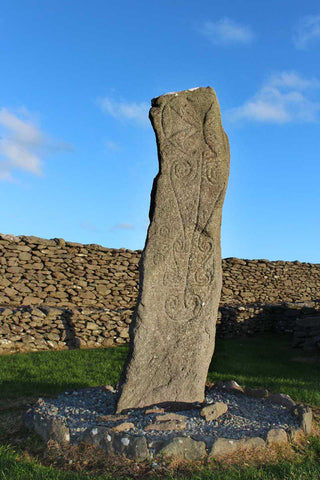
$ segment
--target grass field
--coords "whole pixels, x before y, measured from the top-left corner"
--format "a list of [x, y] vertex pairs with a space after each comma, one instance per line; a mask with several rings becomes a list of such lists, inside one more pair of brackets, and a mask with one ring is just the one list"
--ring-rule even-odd
[[[79, 480], [120, 478], [164, 478], [173, 479], [191, 478], [195, 480], [213, 479], [222, 480], [250, 479], [267, 480], [279, 479], [292, 480], [320, 480], [320, 441], [318, 437], [311, 437], [302, 445], [297, 445], [289, 459], [285, 454], [259, 462], [249, 458], [234, 463], [216, 462], [211, 465], [194, 467], [190, 472], [190, 464], [179, 470], [163, 470], [156, 473], [152, 471], [151, 463], [140, 467], [130, 463], [123, 468], [109, 465], [107, 461], [97, 458], [91, 459], [89, 454], [82, 454], [82, 461], [73, 456], [74, 452], [65, 453], [63, 460], [60, 452], [60, 462], [55, 462], [54, 457], [47, 454], [39, 438], [24, 428], [21, 417], [27, 403], [33, 401], [40, 396], [47, 396], [69, 389], [117, 383], [128, 351], [127, 346], [107, 349], [33, 353], [0, 356], [0, 480]], [[268, 337], [227, 340], [218, 341], [215, 354], [209, 370], [208, 380], [212, 382], [221, 379], [236, 379], [240, 384], [252, 386], [262, 386], [274, 392], [287, 393], [297, 401], [311, 405], [314, 409], [316, 419], [320, 411], [320, 363], [311, 364], [298, 350], [290, 349], [290, 339], [286, 337], [266, 336]], [[83, 460], [87, 455], [88, 461]]]

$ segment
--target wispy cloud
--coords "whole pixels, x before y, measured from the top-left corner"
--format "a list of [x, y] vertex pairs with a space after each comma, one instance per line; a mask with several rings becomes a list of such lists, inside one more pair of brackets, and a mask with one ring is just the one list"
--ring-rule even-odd
[[205, 36], [212, 44], [217, 45], [246, 45], [251, 43], [254, 37], [254, 35], [250, 27], [245, 25], [242, 25], [231, 19], [227, 17], [225, 17], [215, 22], [208, 21], [203, 24], [198, 30], [201, 34]]
[[114, 152], [120, 151], [122, 149], [120, 144], [119, 144], [116, 142], [109, 140], [105, 140], [104, 145], [105, 143], [106, 150], [108, 150]]
[[149, 104], [146, 102], [130, 102], [123, 100], [118, 101], [113, 99], [109, 97], [100, 98], [97, 102], [103, 112], [108, 114], [112, 116], [117, 119], [130, 121], [139, 125], [145, 126], [149, 125], [148, 116]]
[[320, 87], [320, 82], [316, 79], [307, 79], [294, 72], [280, 72], [280, 73], [270, 76], [255, 95], [241, 106], [237, 107], [226, 112], [226, 117], [230, 120], [241, 120], [245, 119], [260, 122], [265, 122], [282, 124], [295, 121], [306, 122], [312, 122], [317, 121], [320, 110], [320, 102], [319, 93], [315, 101], [313, 91]]
[[129, 223], [119, 223], [110, 228], [110, 231], [121, 230], [133, 230], [134, 228], [133, 224]]
[[101, 230], [93, 224], [91, 222], [87, 221], [84, 221], [80, 223], [80, 227], [85, 230], [88, 231], [97, 232], [101, 232]]
[[13, 180], [12, 172], [16, 170], [22, 170], [38, 176], [42, 174], [42, 169], [43, 165], [42, 158], [47, 155], [61, 151], [69, 151], [73, 149], [72, 146], [66, 143], [54, 140], [47, 135], [37, 126], [36, 122], [25, 108], [19, 110], [14, 112], [6, 108], [0, 108], [0, 178], [6, 180]]
[[297, 49], [305, 49], [309, 46], [315, 43], [320, 41], [320, 14], [318, 15], [311, 15], [303, 17], [300, 21], [295, 30], [293, 37], [293, 42]]

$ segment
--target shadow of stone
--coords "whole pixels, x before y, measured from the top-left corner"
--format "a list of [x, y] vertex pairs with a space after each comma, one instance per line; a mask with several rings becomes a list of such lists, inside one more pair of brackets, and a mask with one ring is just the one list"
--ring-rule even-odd
[[232, 306], [220, 306], [216, 334], [217, 338], [233, 338], [241, 336], [262, 335], [270, 333], [281, 333], [292, 334], [294, 333], [297, 319], [306, 316], [320, 313], [320, 303], [318, 299], [317, 300], [304, 302], [287, 302], [280, 304], [252, 304]]
[[76, 332], [73, 320], [73, 314], [72, 310], [64, 310], [61, 314], [60, 318], [64, 327], [65, 333], [65, 340], [64, 340], [68, 349], [73, 349], [80, 348], [80, 339], [76, 337]]

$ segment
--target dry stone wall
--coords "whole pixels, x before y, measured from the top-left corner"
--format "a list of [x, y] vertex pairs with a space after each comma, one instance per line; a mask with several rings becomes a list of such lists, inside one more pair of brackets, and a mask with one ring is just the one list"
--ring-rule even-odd
[[[138, 266], [141, 252], [124, 249], [111, 249], [96, 245], [84, 245], [57, 239], [48, 240], [35, 237], [0, 235], [0, 353], [23, 351], [80, 347], [95, 348], [99, 346], [110, 346], [129, 342], [128, 327], [137, 298], [139, 281]], [[271, 330], [292, 332], [297, 317], [318, 312], [320, 308], [320, 264], [259, 260], [245, 260], [231, 258], [222, 260], [223, 274], [223, 286], [217, 325], [217, 336], [230, 337], [237, 335], [263, 333]]]

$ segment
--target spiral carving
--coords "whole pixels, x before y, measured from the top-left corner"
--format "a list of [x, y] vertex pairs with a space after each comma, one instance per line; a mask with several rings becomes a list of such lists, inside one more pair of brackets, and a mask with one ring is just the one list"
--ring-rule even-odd
[[202, 269], [204, 268], [200, 268], [195, 272], [194, 277], [195, 283], [200, 286], [207, 286], [211, 284], [213, 279], [213, 272], [207, 269], [208, 270]]
[[172, 166], [171, 172], [174, 178], [175, 177], [181, 180], [189, 180], [193, 178], [194, 176], [194, 171], [192, 166], [190, 162], [186, 160], [181, 160], [183, 161], [176, 161]]
[[204, 157], [204, 174], [208, 181], [212, 184], [214, 184], [216, 180], [216, 169], [215, 156], [212, 156], [212, 152], [210, 155], [208, 152], [205, 152]]
[[169, 227], [165, 226], [167, 225], [163, 225], [158, 227], [158, 232], [160, 236], [165, 237], [169, 237], [170, 231]]
[[174, 253], [183, 253], [187, 250], [186, 249], [185, 243], [183, 238], [178, 238], [178, 239], [174, 241], [173, 245], [173, 249]]
[[202, 233], [199, 238], [198, 245], [199, 250], [203, 253], [208, 254], [213, 250], [213, 243], [211, 239], [205, 234]]

